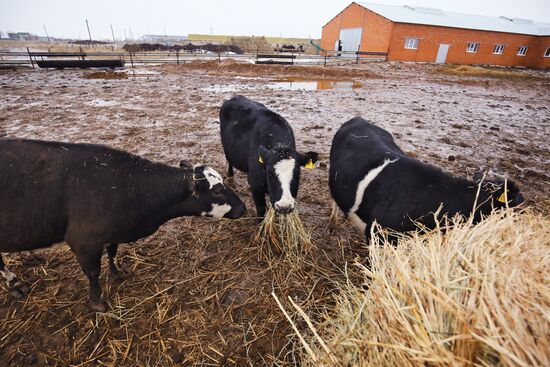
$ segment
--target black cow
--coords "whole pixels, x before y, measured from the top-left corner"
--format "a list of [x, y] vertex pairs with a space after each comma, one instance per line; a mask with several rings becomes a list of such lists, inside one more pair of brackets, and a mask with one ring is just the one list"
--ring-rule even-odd
[[312, 167], [317, 160], [318, 154], [314, 152], [300, 153], [295, 149], [295, 138], [291, 127], [285, 119], [262, 104], [251, 100], [243, 96], [236, 96], [224, 102], [220, 111], [220, 118], [221, 138], [225, 155], [228, 162], [228, 177], [233, 176], [233, 167], [247, 173], [249, 183], [258, 216], [263, 218], [266, 208], [265, 195], [268, 194], [272, 205], [277, 212], [284, 214], [292, 212], [295, 208], [300, 176], [300, 166]]
[[[0, 143], [0, 252], [24, 251], [48, 247], [55, 243], [64, 241], [68, 243], [89, 280], [90, 288], [89, 296], [92, 309], [103, 312], [107, 306], [101, 299], [99, 280], [103, 247], [107, 245], [110, 271], [118, 273], [114, 260], [118, 243], [132, 242], [152, 234], [164, 223], [173, 218], [190, 215], [235, 218], [241, 217], [245, 209], [244, 204], [230, 188], [224, 186], [221, 176], [209, 166], [193, 166], [183, 160], [178, 168], [153, 162], [125, 152], [98, 145], [65, 143], [1, 138]], [[22, 297], [27, 289], [5, 268], [0, 255], [0, 272], [7, 281], [11, 295]]]
[[[472, 212], [475, 202], [474, 222], [478, 222], [483, 216], [489, 214], [493, 208], [500, 208], [506, 206], [506, 200], [509, 206], [516, 206], [524, 201], [517, 186], [512, 181], [486, 180], [481, 183], [479, 178], [472, 181], [463, 178], [450, 176], [439, 169], [408, 156], [396, 145], [391, 135], [385, 130], [370, 123], [362, 118], [356, 117], [343, 124], [333, 139], [330, 155], [329, 182], [332, 197], [341, 210], [363, 231], [368, 239], [370, 225], [375, 221], [384, 227], [400, 232], [410, 231], [417, 228], [415, 221], [429, 228], [434, 228], [436, 224], [433, 214], [441, 207], [440, 214], [469, 216]], [[479, 195], [476, 199], [479, 187]]]

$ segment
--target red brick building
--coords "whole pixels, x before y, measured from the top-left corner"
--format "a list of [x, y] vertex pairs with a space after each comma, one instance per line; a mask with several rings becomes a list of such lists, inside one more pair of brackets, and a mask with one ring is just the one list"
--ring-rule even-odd
[[501, 17], [493, 17], [447, 12], [437, 9], [406, 6], [394, 6], [370, 3], [353, 2], [324, 26], [322, 32], [321, 47], [327, 50], [378, 52], [386, 52], [388, 61], [412, 61], [457, 64], [483, 64], [507, 66], [521, 66], [537, 68], [550, 68], [550, 24], [539, 23], [524, 19]]

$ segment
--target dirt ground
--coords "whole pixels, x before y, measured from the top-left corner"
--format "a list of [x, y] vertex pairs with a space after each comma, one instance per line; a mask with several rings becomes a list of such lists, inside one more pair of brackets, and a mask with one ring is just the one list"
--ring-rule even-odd
[[[550, 211], [550, 75], [525, 71], [525, 77], [508, 79], [443, 75], [430, 65], [380, 63], [355, 66], [307, 67], [242, 65], [231, 62], [204, 62], [190, 64], [142, 68], [124, 77], [85, 77], [94, 71], [72, 70], [0, 71], [0, 136], [101, 143], [176, 166], [180, 159], [207, 163], [223, 174], [226, 166], [219, 138], [218, 112], [223, 101], [238, 93], [261, 102], [284, 116], [293, 125], [299, 150], [317, 150], [327, 163], [331, 140], [340, 125], [354, 116], [362, 116], [389, 130], [405, 152], [457, 175], [472, 176], [476, 170], [487, 170], [491, 176], [512, 178], [521, 188], [528, 205], [547, 215]], [[282, 258], [263, 259], [252, 239], [258, 227], [244, 174], [238, 173], [231, 183], [250, 209], [246, 217], [235, 221], [183, 217], [165, 224], [154, 236], [121, 247], [119, 261], [131, 272], [127, 279], [114, 280], [107, 273], [105, 256], [102, 277], [103, 290], [113, 310], [104, 314], [91, 313], [86, 304], [87, 282], [66, 244], [28, 254], [4, 254], [8, 267], [32, 288], [29, 297], [19, 301], [11, 298], [0, 288], [0, 364], [13, 366], [46, 365], [250, 365], [279, 363], [296, 364], [292, 351], [297, 342], [290, 327], [271, 296], [272, 290], [283, 300], [290, 296], [307, 310], [330, 308], [334, 280], [341, 279], [346, 265], [364, 256], [363, 237], [346, 221], [332, 234], [326, 228], [330, 208], [326, 164], [318, 169], [302, 171], [299, 211], [306, 226], [310, 229], [316, 250], [298, 266]], [[354, 81], [355, 89], [291, 90], [274, 88], [272, 81], [287, 77]]]

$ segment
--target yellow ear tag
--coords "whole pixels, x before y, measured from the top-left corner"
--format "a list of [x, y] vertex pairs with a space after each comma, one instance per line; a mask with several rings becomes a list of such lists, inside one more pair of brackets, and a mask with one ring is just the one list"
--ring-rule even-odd
[[504, 192], [498, 197], [497, 201], [498, 201], [502, 203], [506, 203], [506, 196]]
[[314, 162], [313, 164], [312, 159], [309, 159], [305, 166], [305, 168], [310, 169], [314, 169], [315, 167]]
[[261, 156], [259, 156], [259, 160], [258, 158], [259, 163], [263, 164], [264, 162]]

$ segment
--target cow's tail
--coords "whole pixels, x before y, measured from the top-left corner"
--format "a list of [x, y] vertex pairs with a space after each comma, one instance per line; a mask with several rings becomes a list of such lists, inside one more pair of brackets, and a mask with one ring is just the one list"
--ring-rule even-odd
[[338, 227], [339, 223], [339, 210], [338, 206], [334, 200], [335, 199], [331, 199], [331, 212], [329, 218], [329, 232], [331, 233]]

